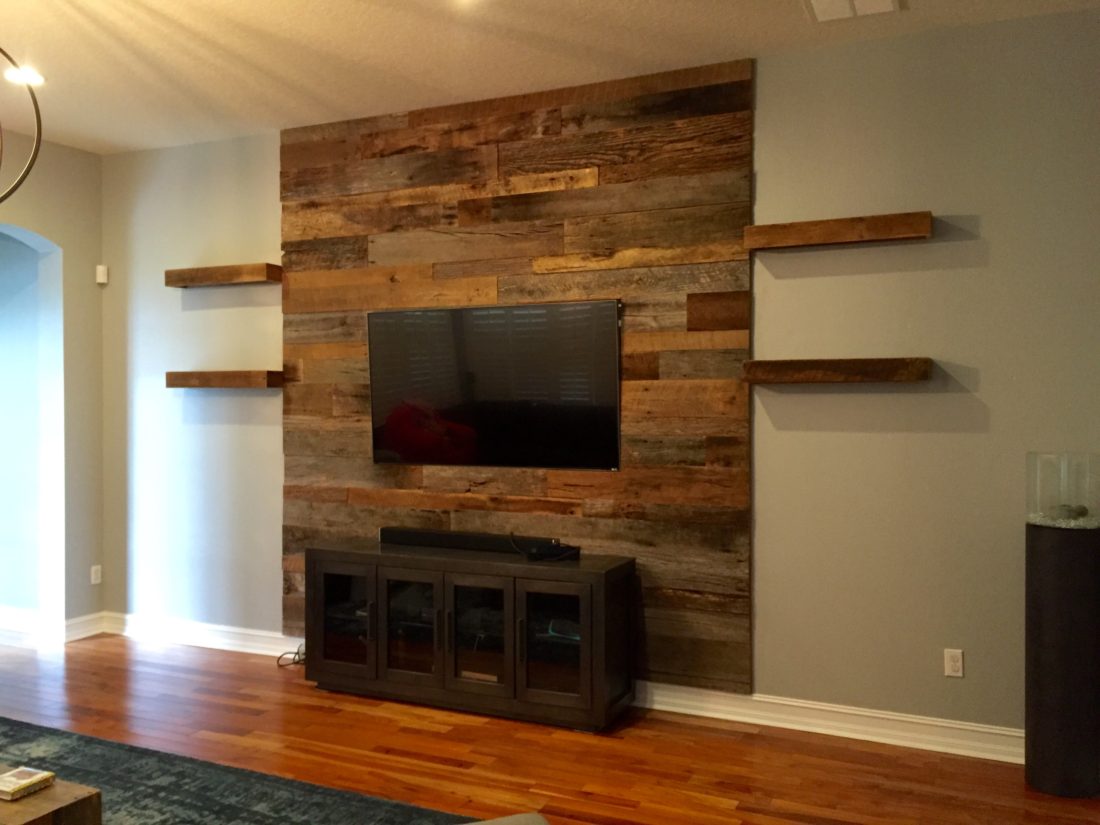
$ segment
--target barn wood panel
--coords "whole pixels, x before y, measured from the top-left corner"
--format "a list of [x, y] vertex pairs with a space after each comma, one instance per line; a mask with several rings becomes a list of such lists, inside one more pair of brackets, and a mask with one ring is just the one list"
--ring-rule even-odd
[[[377, 544], [377, 528], [388, 525], [555, 536], [590, 551], [637, 558], [645, 618], [637, 651], [643, 678], [736, 691], [751, 691], [750, 491], [748, 396], [741, 374], [750, 344], [749, 267], [741, 232], [751, 223], [753, 66], [748, 60], [292, 130], [282, 134], [284, 309], [284, 628], [301, 633], [304, 549], [320, 542], [367, 549]], [[366, 322], [368, 311], [397, 308], [607, 299], [623, 301], [622, 467], [618, 472], [375, 465], [372, 455]]]

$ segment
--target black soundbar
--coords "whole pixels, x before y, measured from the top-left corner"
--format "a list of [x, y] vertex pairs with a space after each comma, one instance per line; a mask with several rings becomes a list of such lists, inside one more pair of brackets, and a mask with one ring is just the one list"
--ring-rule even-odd
[[437, 548], [458, 551], [481, 551], [516, 554], [530, 561], [558, 561], [579, 558], [579, 547], [560, 543], [559, 539], [542, 537], [409, 528], [395, 527], [380, 527], [379, 540], [383, 550], [388, 546]]

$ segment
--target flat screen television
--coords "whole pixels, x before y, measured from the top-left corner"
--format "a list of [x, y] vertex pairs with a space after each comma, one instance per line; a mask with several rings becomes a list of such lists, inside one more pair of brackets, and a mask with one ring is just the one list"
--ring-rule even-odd
[[619, 302], [612, 300], [372, 312], [367, 315], [374, 462], [385, 463], [592, 469], [619, 468]]

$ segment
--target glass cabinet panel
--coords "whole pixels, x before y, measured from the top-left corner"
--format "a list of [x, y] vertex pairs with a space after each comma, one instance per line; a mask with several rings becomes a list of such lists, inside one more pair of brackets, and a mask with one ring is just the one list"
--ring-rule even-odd
[[519, 696], [525, 700], [574, 707], [588, 707], [591, 701], [592, 663], [591, 597], [588, 585], [559, 582], [522, 580], [516, 583], [517, 592], [519, 652], [518, 659], [520, 671], [518, 679]]
[[512, 697], [514, 682], [514, 645], [513, 624], [514, 584], [511, 578], [463, 574], [447, 574], [447, 626], [447, 674], [446, 683], [450, 687], [461, 691]]
[[527, 687], [533, 689], [575, 694], [580, 692], [581, 664], [580, 597], [575, 595], [543, 593], [527, 593], [526, 647], [527, 655]]
[[372, 644], [373, 583], [367, 575], [355, 575], [325, 572], [323, 576], [323, 626], [321, 655], [324, 661], [366, 665], [370, 660]]
[[389, 579], [386, 583], [385, 601], [387, 612], [387, 655], [386, 666], [391, 669], [427, 674], [434, 673], [436, 661], [436, 597], [434, 585], [430, 582]]

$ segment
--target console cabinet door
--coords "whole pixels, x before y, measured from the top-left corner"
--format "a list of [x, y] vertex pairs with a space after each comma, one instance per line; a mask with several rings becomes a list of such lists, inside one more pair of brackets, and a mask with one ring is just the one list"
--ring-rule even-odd
[[528, 702], [586, 709], [592, 706], [592, 624], [591, 590], [588, 584], [516, 579], [517, 698]]
[[514, 694], [514, 579], [506, 577], [448, 573], [446, 579], [445, 648], [446, 675], [445, 684], [449, 690], [511, 698]]
[[372, 680], [376, 677], [378, 616], [374, 567], [320, 559], [310, 564], [308, 590], [307, 679], [323, 681], [328, 677], [341, 677], [359, 680]]
[[437, 571], [378, 567], [378, 596], [380, 611], [379, 634], [379, 677], [389, 682], [440, 687], [444, 684], [443, 615], [443, 573]]

